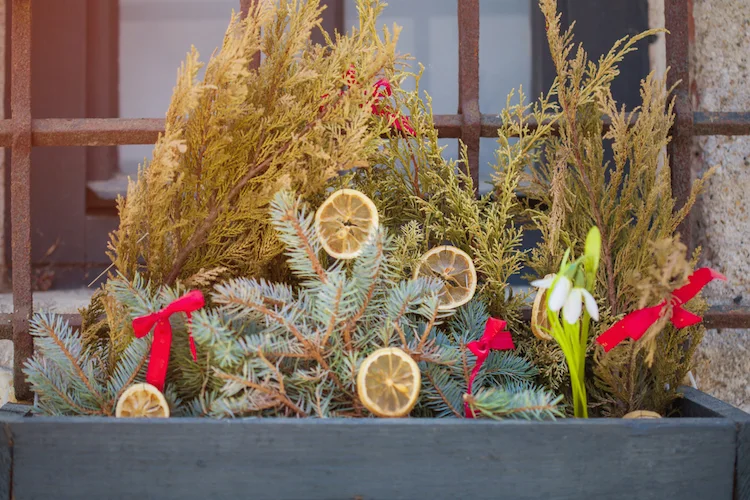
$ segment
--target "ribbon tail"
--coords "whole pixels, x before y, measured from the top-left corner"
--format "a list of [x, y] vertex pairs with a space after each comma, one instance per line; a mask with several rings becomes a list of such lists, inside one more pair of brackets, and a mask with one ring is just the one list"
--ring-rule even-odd
[[194, 362], [197, 362], [197, 353], [194, 338], [192, 334], [192, 316], [191, 311], [187, 313], [188, 327], [188, 335], [190, 350], [192, 357]]
[[[477, 344], [476, 342], [470, 342], [467, 346], [471, 352], [475, 354], [477, 358], [474, 367], [471, 372], [469, 378], [467, 385], [467, 394], [471, 397], [472, 391], [473, 383], [481, 368], [481, 367], [488, 357], [488, 351], [485, 351], [481, 354], [475, 351]], [[469, 406], [468, 403], [464, 402], [465, 418], [474, 418], [474, 415]]]
[[659, 318], [663, 310], [664, 304], [638, 310], [627, 315], [599, 336], [596, 341], [608, 352], [628, 337], [634, 340], [640, 339], [645, 333]]
[[697, 295], [701, 290], [705, 286], [714, 279], [718, 279], [726, 281], [726, 277], [720, 273], [709, 268], [700, 268], [693, 273], [689, 278], [687, 284], [676, 290], [672, 294], [673, 298], [677, 300], [679, 304], [685, 304]]
[[475, 416], [468, 403], [466, 401], [464, 404], [465, 418], [469, 419], [473, 419], [476, 417]]
[[151, 352], [145, 381], [163, 392], [166, 377], [171, 345], [172, 335], [171, 326], [168, 319], [157, 323], [151, 348]]
[[673, 312], [672, 316], [670, 320], [675, 327], [679, 329], [697, 324], [703, 321], [701, 317], [690, 312], [686, 310], [679, 306], [673, 307]]

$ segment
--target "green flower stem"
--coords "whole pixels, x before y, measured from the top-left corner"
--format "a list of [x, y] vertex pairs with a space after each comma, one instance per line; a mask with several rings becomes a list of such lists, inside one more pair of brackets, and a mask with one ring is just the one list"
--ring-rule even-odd
[[589, 319], [586, 313], [583, 317], [583, 325], [579, 322], [573, 325], [569, 325], [565, 321], [561, 321], [559, 315], [547, 309], [548, 317], [551, 328], [550, 333], [560, 346], [566, 359], [570, 376], [573, 399], [574, 415], [579, 418], [588, 418], [586, 389], [584, 384], [585, 364], [585, 357], [587, 342], [588, 325]]

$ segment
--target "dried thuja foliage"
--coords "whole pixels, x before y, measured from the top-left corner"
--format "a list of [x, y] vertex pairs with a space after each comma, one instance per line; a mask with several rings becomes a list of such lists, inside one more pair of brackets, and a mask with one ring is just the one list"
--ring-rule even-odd
[[[379, 145], [388, 121], [373, 116], [371, 86], [376, 76], [396, 64], [395, 46], [399, 30], [376, 32], [375, 21], [383, 6], [377, 1], [359, 1], [360, 25], [350, 36], [338, 35], [321, 46], [310, 42], [311, 31], [321, 28], [319, 0], [276, 0], [256, 2], [245, 19], [234, 14], [219, 51], [213, 54], [205, 66], [205, 77], [196, 79], [202, 67], [194, 48], [181, 66], [166, 118], [165, 131], [154, 145], [153, 158], [140, 169], [137, 180], [129, 184], [126, 197], [119, 200], [120, 224], [110, 240], [109, 253], [118, 271], [130, 279], [138, 272], [154, 282], [170, 284], [190, 279], [206, 284], [221, 275], [228, 276], [259, 276], [268, 273], [271, 261], [283, 251], [267, 218], [268, 201], [279, 188], [291, 188], [304, 195], [316, 192], [341, 171], [364, 165]], [[251, 67], [254, 58], [261, 56], [258, 68]]]
[[[572, 247], [576, 253], [582, 252], [587, 230], [594, 225], [600, 229], [602, 237], [602, 259], [595, 292], [603, 318], [592, 332], [591, 351], [594, 338], [617, 319], [637, 306], [641, 296], [632, 277], [644, 274], [651, 260], [651, 249], [646, 243], [672, 237], [692, 206], [706, 179], [696, 181], [685, 205], [676, 208], [670, 185], [670, 173], [665, 152], [674, 118], [670, 93], [663, 81], [650, 74], [641, 84], [641, 105], [630, 112], [621, 109], [611, 96], [610, 85], [619, 73], [618, 65], [626, 55], [634, 50], [636, 42], [654, 33], [650, 31], [618, 41], [609, 52], [596, 61], [590, 61], [582, 47], [573, 43], [572, 28], [563, 33], [555, 0], [541, 0], [539, 4], [546, 20], [548, 41], [557, 76], [549, 92], [533, 104], [519, 103], [502, 112], [504, 124], [499, 131], [498, 183], [505, 178], [504, 169], [519, 164], [527, 167], [530, 173], [518, 187], [529, 203], [524, 213], [541, 232], [543, 241], [531, 254], [528, 264], [539, 278], [557, 270], [565, 248]], [[531, 340], [526, 344], [552, 388], [557, 386], [566, 374], [559, 365], [544, 366], [542, 359], [554, 363], [563, 359], [540, 340]], [[671, 352], [671, 362], [663, 359], [660, 363], [687, 362], [682, 352]], [[691, 327], [678, 335], [694, 335], [697, 329]], [[612, 163], [604, 160], [606, 150], [612, 151]], [[604, 120], [612, 122], [609, 130], [604, 134]], [[617, 398], [611, 395], [602, 395], [607, 402]], [[545, 124], [535, 130], [530, 122]], [[559, 130], [559, 137], [552, 134], [552, 126]], [[517, 143], [509, 140], [519, 135]], [[656, 386], [653, 391], [665, 391]]]
[[498, 184], [496, 192], [478, 198], [471, 177], [465, 173], [466, 157], [464, 148], [460, 161], [444, 159], [433, 120], [431, 98], [426, 92], [422, 100], [419, 89], [420, 73], [414, 76], [417, 88], [413, 91], [394, 90], [394, 100], [409, 118], [415, 134], [404, 134], [390, 128], [387, 142], [372, 159], [372, 168], [359, 173], [353, 181], [357, 188], [372, 198], [381, 216], [381, 223], [398, 235], [396, 256], [398, 265], [404, 275], [408, 275], [425, 252], [436, 246], [446, 244], [454, 245], [467, 253], [475, 264], [478, 276], [477, 296], [488, 304], [490, 313], [509, 322], [514, 329], [520, 326], [520, 307], [524, 298], [512, 294], [508, 283], [509, 277], [520, 270], [524, 257], [521, 247], [522, 230], [514, 223], [513, 215], [520, 207], [515, 193], [520, 177], [520, 164], [506, 168], [502, 184]]
[[[693, 363], [693, 356], [706, 330], [701, 325], [678, 330], [669, 321], [670, 314], [666, 313], [637, 341], [627, 340], [608, 353], [598, 350], [594, 367], [595, 383], [605, 396], [604, 415], [619, 417], [633, 410], [645, 408], [664, 413], [677, 395], [677, 389], [683, 382]], [[651, 259], [643, 271], [633, 275], [632, 285], [640, 294], [638, 309], [666, 301], [668, 307], [672, 306], [670, 298], [674, 291], [688, 283], [688, 278], [693, 272], [697, 255], [690, 262], [686, 257], [687, 248], [676, 237], [650, 242]], [[696, 297], [688, 303], [689, 310], [697, 314], [703, 314], [707, 308], [705, 301]]]

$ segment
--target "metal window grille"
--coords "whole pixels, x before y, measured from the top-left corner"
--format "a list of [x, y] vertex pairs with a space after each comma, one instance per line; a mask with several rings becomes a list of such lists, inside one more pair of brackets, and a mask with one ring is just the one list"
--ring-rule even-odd
[[[33, 308], [32, 292], [31, 241], [31, 147], [66, 146], [104, 146], [154, 143], [165, 125], [162, 119], [31, 119], [31, 0], [11, 0], [10, 118], [0, 120], [0, 147], [10, 148], [11, 247], [12, 267], [13, 313], [0, 315], [0, 339], [12, 339], [14, 347], [14, 386], [18, 400], [30, 400], [31, 393], [22, 373], [23, 364], [33, 351], [33, 343], [28, 331]], [[676, 92], [676, 116], [669, 153], [670, 157], [673, 192], [680, 207], [687, 198], [690, 189], [691, 165], [690, 149], [693, 136], [706, 135], [750, 135], [750, 113], [719, 113], [693, 112], [689, 95], [689, 78], [690, 64], [688, 52], [689, 0], [665, 0], [666, 27], [672, 34], [666, 38], [667, 64], [671, 68], [668, 85], [682, 81]], [[458, 107], [456, 115], [435, 115], [435, 121], [440, 137], [461, 139], [467, 146], [469, 168], [474, 181], [478, 181], [480, 137], [495, 137], [500, 124], [496, 115], [481, 114], [479, 102], [479, 39], [480, 17], [479, 0], [457, 0], [459, 47], [458, 79], [459, 83]], [[705, 325], [710, 328], [750, 328], [750, 310], [712, 308], [705, 316]], [[688, 223], [681, 232], [688, 244], [692, 242]], [[241, 8], [245, 13], [253, 0], [240, 0]]]

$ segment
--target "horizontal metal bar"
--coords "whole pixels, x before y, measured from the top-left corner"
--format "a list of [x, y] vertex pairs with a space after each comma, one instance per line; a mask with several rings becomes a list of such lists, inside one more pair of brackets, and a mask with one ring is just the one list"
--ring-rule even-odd
[[[745, 307], [743, 308], [715, 306], [710, 308], [705, 314], [703, 318], [703, 323], [706, 328], [711, 329], [750, 329], [750, 308]], [[531, 317], [531, 309], [525, 306], [521, 311], [521, 316], [524, 322], [529, 322]]]
[[[37, 147], [54, 146], [103, 146], [141, 144], [154, 144], [160, 133], [164, 133], [164, 120], [145, 118], [136, 119], [122, 118], [91, 118], [71, 119], [47, 118], [32, 120], [32, 145]], [[12, 120], [0, 120], [0, 147], [11, 147], [12, 129]]]
[[[13, 340], [12, 323], [12, 314], [6, 313], [2, 313], [0, 316], [0, 340]], [[69, 323], [75, 330], [81, 327], [81, 318], [80, 314], [74, 313], [72, 314], [61, 314], [62, 319], [69, 322]]]
[[[711, 307], [704, 316], [703, 323], [708, 329], [750, 329], [750, 308]], [[0, 313], [0, 340], [7, 339], [12, 339], [12, 314], [8, 313]], [[81, 325], [81, 318], [79, 314], [62, 314], [63, 319], [69, 322], [73, 328], [79, 328]], [[528, 322], [530, 319], [530, 308], [523, 308], [521, 314], [524, 321]]]
[[[164, 130], [164, 120], [156, 118], [81, 118], [77, 119], [46, 118], [32, 120], [32, 145], [37, 147], [60, 146], [102, 146], [138, 144], [153, 144]], [[728, 113], [696, 112], [694, 116], [693, 135], [750, 135], [750, 113]], [[462, 114], [434, 115], [434, 122], [441, 138], [460, 138], [463, 119]], [[502, 123], [500, 116], [495, 114], [481, 114], [481, 137], [495, 138]], [[0, 147], [8, 147], [12, 146], [13, 124], [10, 119], [1, 119], [0, 124]], [[527, 124], [531, 130], [539, 126], [532, 120]], [[609, 121], [605, 119], [604, 126], [605, 132], [609, 127]], [[637, 115], [632, 118], [637, 119]]]
[[728, 307], [711, 307], [704, 316], [704, 323], [707, 328], [716, 329], [750, 329], [750, 308]]
[[714, 135], [723, 135], [728, 136], [735, 135], [739, 136], [746, 135], [750, 135], [750, 112], [694, 112], [693, 135], [705, 136]]

